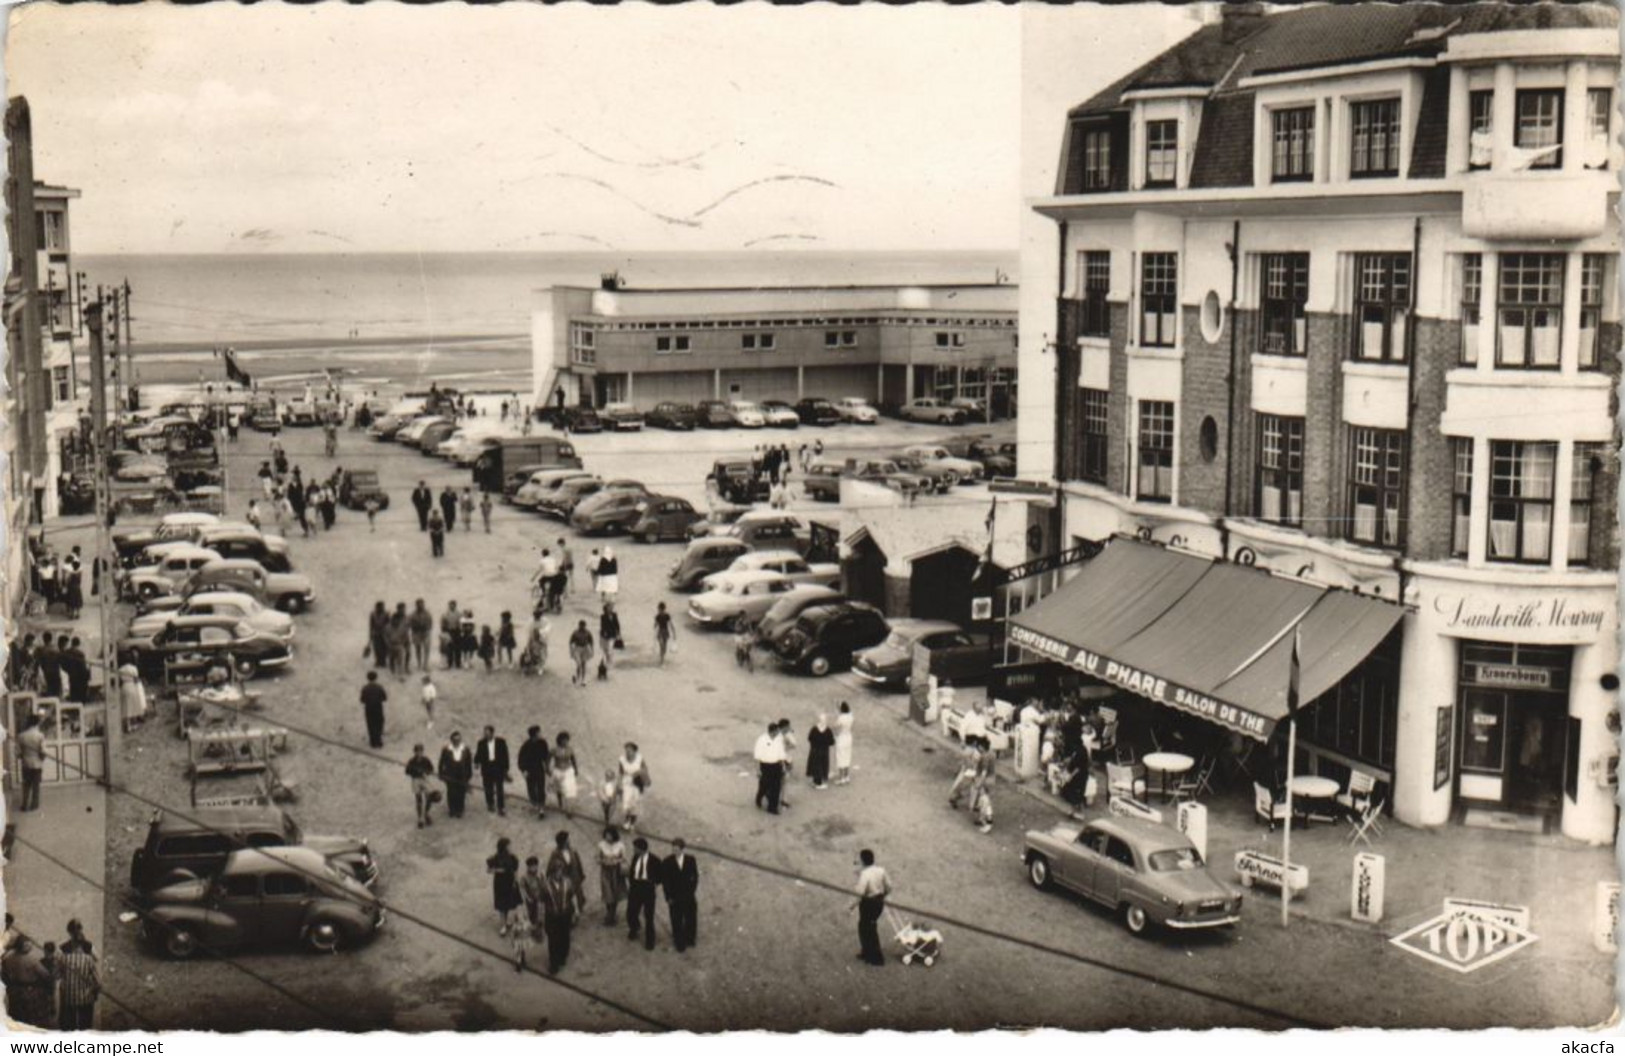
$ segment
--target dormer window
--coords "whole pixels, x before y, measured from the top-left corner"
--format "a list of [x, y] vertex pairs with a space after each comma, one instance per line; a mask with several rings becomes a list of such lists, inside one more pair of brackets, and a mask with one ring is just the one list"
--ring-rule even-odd
[[1536, 152], [1526, 166], [1531, 169], [1554, 169], [1561, 166], [1563, 130], [1562, 125], [1563, 91], [1559, 89], [1519, 90], [1516, 97], [1515, 145], [1522, 150]]
[[1314, 107], [1307, 106], [1273, 111], [1272, 117], [1272, 181], [1277, 182], [1310, 181], [1314, 175]]
[[1172, 187], [1176, 182], [1178, 147], [1178, 122], [1173, 120], [1146, 121], [1145, 187]]
[[1084, 148], [1083, 191], [1103, 191], [1111, 189], [1111, 170], [1110, 130], [1105, 128], [1087, 130], [1083, 132]]
[[1351, 131], [1350, 176], [1355, 178], [1393, 177], [1399, 174], [1401, 135], [1398, 98], [1353, 103], [1351, 107]]
[[1494, 94], [1491, 89], [1469, 92], [1469, 148], [1468, 169], [1473, 170], [1487, 169], [1492, 165], [1493, 153], [1493, 104]]

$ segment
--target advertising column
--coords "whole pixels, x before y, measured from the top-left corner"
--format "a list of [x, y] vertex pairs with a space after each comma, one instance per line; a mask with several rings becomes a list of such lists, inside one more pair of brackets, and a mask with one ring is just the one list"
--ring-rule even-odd
[[1451, 811], [1454, 756], [1453, 742], [1447, 741], [1441, 758], [1440, 731], [1455, 710], [1456, 640], [1438, 633], [1419, 615], [1407, 615], [1403, 622], [1393, 800], [1394, 815], [1401, 821], [1415, 826], [1435, 826], [1447, 823]]

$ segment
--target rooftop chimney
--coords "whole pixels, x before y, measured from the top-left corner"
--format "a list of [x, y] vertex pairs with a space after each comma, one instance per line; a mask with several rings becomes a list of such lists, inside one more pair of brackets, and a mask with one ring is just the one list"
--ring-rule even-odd
[[620, 289], [623, 285], [623, 281], [619, 273], [614, 271], [601, 273], [601, 290], [614, 291]]
[[1222, 4], [1221, 15], [1221, 40], [1227, 44], [1235, 44], [1253, 32], [1266, 16], [1264, 3], [1250, 2], [1226, 2]]

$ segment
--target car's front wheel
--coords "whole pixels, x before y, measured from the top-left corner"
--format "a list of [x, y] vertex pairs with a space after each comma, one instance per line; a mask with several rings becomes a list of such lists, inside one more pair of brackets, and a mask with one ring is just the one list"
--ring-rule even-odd
[[813, 676], [822, 677], [829, 674], [832, 666], [828, 657], [821, 654], [816, 654], [807, 663], [808, 672]]
[[257, 660], [251, 657], [236, 658], [233, 665], [239, 677], [245, 680], [251, 679], [256, 676], [259, 670], [259, 664]]
[[171, 957], [178, 960], [189, 959], [197, 953], [200, 945], [195, 932], [189, 927], [182, 925], [170, 925], [166, 927], [163, 942], [165, 952]]
[[304, 599], [297, 595], [289, 595], [284, 599], [282, 608], [290, 614], [297, 614], [303, 611], [305, 604]]
[[334, 953], [340, 949], [344, 940], [344, 932], [336, 922], [329, 920], [318, 920], [311, 923], [306, 929], [304, 938], [307, 945], [313, 952], [324, 953]]
[[1028, 874], [1030, 882], [1037, 888], [1041, 890], [1049, 889], [1052, 881], [1049, 861], [1043, 855], [1035, 854], [1030, 856], [1028, 863]]
[[1129, 904], [1124, 907], [1123, 915], [1125, 925], [1130, 933], [1138, 936], [1144, 934], [1149, 925], [1149, 919], [1144, 909], [1136, 904]]
[[650, 525], [643, 533], [642, 536], [643, 541], [648, 544], [654, 544], [659, 542], [660, 537], [659, 528]]

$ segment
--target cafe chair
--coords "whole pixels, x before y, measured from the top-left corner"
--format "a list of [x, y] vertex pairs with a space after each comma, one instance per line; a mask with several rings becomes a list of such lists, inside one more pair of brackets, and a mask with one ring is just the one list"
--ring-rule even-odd
[[1132, 800], [1142, 800], [1146, 793], [1146, 783], [1143, 777], [1138, 777], [1132, 765], [1108, 762], [1106, 768], [1108, 779], [1108, 793], [1112, 796], [1121, 795]]
[[1351, 818], [1360, 813], [1373, 797], [1377, 783], [1376, 777], [1368, 772], [1356, 769], [1350, 772], [1348, 788], [1336, 797], [1336, 801], [1349, 810]]
[[1101, 707], [1098, 712], [1101, 720], [1101, 726], [1098, 739], [1098, 750], [1102, 752], [1111, 752], [1115, 753], [1118, 746], [1118, 719], [1116, 709]]
[[1285, 802], [1275, 800], [1269, 789], [1261, 783], [1254, 782], [1255, 816], [1261, 821], [1267, 823], [1272, 833], [1277, 822], [1284, 822], [1288, 820], [1288, 810]]
[[1206, 757], [1192, 770], [1180, 775], [1170, 790], [1176, 801], [1193, 800], [1204, 794], [1212, 793], [1211, 781], [1216, 763], [1214, 757]]
[[1352, 830], [1349, 843], [1353, 845], [1362, 840], [1370, 847], [1372, 835], [1381, 835], [1382, 830], [1380, 820], [1384, 802], [1379, 797], [1365, 800], [1363, 807], [1357, 808], [1357, 813], [1350, 816]]

